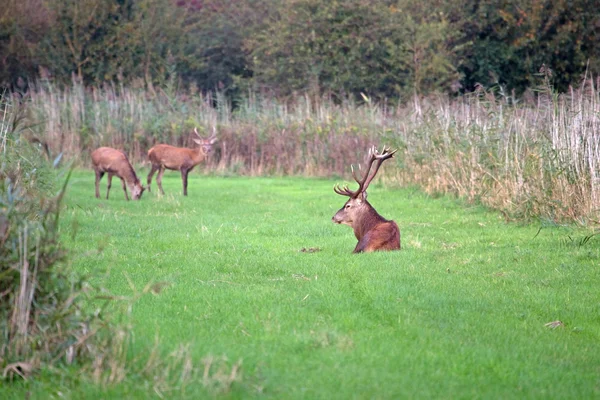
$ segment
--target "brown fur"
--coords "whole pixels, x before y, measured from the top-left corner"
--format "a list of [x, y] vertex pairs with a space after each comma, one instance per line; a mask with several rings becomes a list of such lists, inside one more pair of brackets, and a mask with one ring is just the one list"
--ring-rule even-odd
[[162, 179], [165, 169], [174, 170], [180, 170], [183, 183], [183, 195], [187, 196], [188, 175], [191, 170], [205, 159], [210, 152], [213, 144], [217, 140], [214, 136], [208, 139], [193, 139], [200, 146], [193, 149], [176, 147], [165, 144], [157, 144], [148, 151], [148, 156], [152, 165], [150, 172], [147, 178], [147, 187], [150, 192], [152, 177], [157, 170], [158, 172], [156, 181], [161, 194], [165, 194], [162, 185]]
[[[344, 205], [332, 218], [333, 223], [344, 224], [352, 227], [358, 242], [353, 253], [395, 250], [401, 250], [399, 226], [395, 222], [380, 216], [367, 200], [367, 187], [376, 174], [382, 162], [393, 156], [394, 151], [385, 148], [380, 155], [375, 148], [371, 148], [369, 163], [363, 178], [359, 179], [353, 170], [353, 175], [360, 187], [355, 191], [351, 191], [347, 187], [341, 188], [337, 186], [333, 189], [336, 193], [351, 197]], [[371, 166], [376, 160], [377, 162], [374, 172], [370, 173]]]
[[100, 198], [99, 189], [99, 183], [105, 173], [108, 173], [107, 192], [106, 199], [108, 199], [113, 175], [118, 176], [121, 180], [126, 199], [129, 200], [127, 192], [127, 185], [132, 193], [132, 198], [136, 200], [140, 199], [145, 188], [141, 184], [125, 153], [119, 150], [107, 147], [100, 147], [91, 153], [93, 168], [95, 172], [95, 194], [96, 198]]
[[333, 222], [348, 225], [352, 227], [358, 242], [353, 253], [377, 251], [382, 250], [401, 250], [400, 237], [400, 231], [396, 222], [383, 218], [370, 204], [365, 198], [349, 199], [339, 211], [332, 218]]

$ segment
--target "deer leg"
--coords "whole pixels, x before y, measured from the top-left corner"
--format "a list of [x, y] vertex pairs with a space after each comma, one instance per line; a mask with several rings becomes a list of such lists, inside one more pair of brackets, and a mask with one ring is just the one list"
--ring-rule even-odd
[[129, 201], [128, 193], [127, 192], [126, 183], [124, 179], [122, 177], [121, 180], [122, 184], [123, 192], [124, 190], [126, 200]]
[[185, 168], [182, 168], [181, 171], [183, 186], [183, 192], [184, 196], [187, 196], [187, 192], [188, 178], [189, 169]]
[[147, 188], [150, 193], [151, 191], [151, 184], [152, 178], [154, 174], [159, 168], [159, 167], [153, 164], [147, 178]]
[[107, 183], [107, 193], [106, 198], [108, 201], [110, 189], [111, 187], [113, 174], [110, 172], [108, 172]]
[[158, 174], [156, 180], [157, 185], [161, 194], [165, 194], [163, 189], [162, 186], [162, 177], [164, 173], [165, 169], [165, 168], [161, 166], [159, 169]]
[[367, 232], [358, 242], [353, 252], [354, 253], [359, 253], [367, 251], [370, 251], [367, 248], [371, 240], [371, 232]]
[[97, 170], [95, 172], [95, 196], [96, 198], [100, 198], [99, 189], [99, 184], [104, 174], [104, 172]]

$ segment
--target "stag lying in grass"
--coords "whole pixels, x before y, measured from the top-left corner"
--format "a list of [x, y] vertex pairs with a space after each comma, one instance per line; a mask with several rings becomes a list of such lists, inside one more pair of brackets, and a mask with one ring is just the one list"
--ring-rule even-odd
[[99, 189], [99, 183], [105, 173], [108, 173], [108, 182], [106, 198], [108, 200], [113, 175], [118, 176], [121, 180], [126, 199], [129, 200], [127, 192], [127, 185], [134, 201], [140, 199], [145, 189], [140, 182], [133, 168], [128, 159], [127, 155], [122, 151], [107, 147], [100, 147], [91, 153], [93, 168], [95, 172], [95, 194], [96, 198], [100, 198]]
[[147, 185], [149, 192], [151, 189], [151, 183], [154, 173], [158, 170], [156, 181], [161, 194], [165, 194], [162, 187], [162, 179], [165, 169], [174, 170], [180, 170], [183, 183], [183, 194], [187, 197], [188, 174], [193, 168], [204, 160], [212, 150], [212, 146], [217, 140], [215, 133], [209, 139], [204, 139], [198, 134], [197, 129], [194, 129], [195, 134], [199, 137], [192, 140], [200, 146], [193, 149], [176, 147], [165, 144], [157, 144], [148, 151], [148, 156], [152, 165], [150, 172], [147, 178]]
[[[352, 227], [358, 242], [353, 252], [357, 253], [362, 252], [397, 250], [401, 249], [400, 240], [400, 231], [397, 224], [393, 220], [388, 220], [379, 215], [367, 200], [367, 189], [370, 183], [377, 173], [380, 166], [387, 159], [392, 158], [396, 151], [384, 147], [382, 153], [378, 153], [377, 149], [373, 146], [369, 151], [369, 157], [366, 170], [362, 179], [357, 178], [356, 172], [352, 167], [352, 174], [359, 186], [356, 191], [351, 191], [346, 185], [343, 189], [337, 185], [333, 188], [336, 193], [350, 198], [344, 205], [332, 218], [335, 223], [348, 225]], [[375, 168], [371, 173], [371, 168], [375, 162]]]

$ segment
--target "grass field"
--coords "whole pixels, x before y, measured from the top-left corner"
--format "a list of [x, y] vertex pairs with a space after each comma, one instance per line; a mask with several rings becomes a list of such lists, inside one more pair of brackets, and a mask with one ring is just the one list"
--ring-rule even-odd
[[[464, 207], [449, 198], [431, 198], [411, 189], [394, 190], [373, 184], [368, 199], [383, 216], [397, 220], [402, 232], [403, 251], [353, 255], [356, 240], [350, 228], [332, 224], [331, 217], [346, 200], [332, 191], [334, 181], [294, 178], [207, 177], [191, 173], [187, 199], [182, 196], [180, 174], [166, 173], [163, 182], [165, 197], [146, 192], [140, 202], [126, 202], [118, 181], [114, 181], [110, 201], [94, 199], [93, 172], [80, 170], [73, 174], [62, 218], [62, 237], [72, 253], [72, 266], [118, 295], [129, 296], [151, 282], [169, 283], [159, 294], [142, 296], [132, 308], [133, 341], [128, 351], [130, 363], [143, 365], [159, 336], [158, 351], [165, 360], [182, 345], [200, 371], [197, 379], [177, 380], [168, 393], [154, 390], [152, 382], [132, 373], [119, 386], [100, 387], [79, 378], [60, 380], [51, 377], [2, 389], [9, 398], [23, 398], [28, 392], [35, 398], [195, 398], [210, 397], [241, 398], [264, 397], [281, 399], [444, 398], [598, 398], [600, 394], [600, 254], [598, 238], [589, 230], [540, 223], [524, 226], [505, 224], [500, 216], [478, 207]], [[210, 356], [214, 357], [213, 369], [203, 372]], [[544, 324], [559, 320], [563, 323], [554, 329]]]

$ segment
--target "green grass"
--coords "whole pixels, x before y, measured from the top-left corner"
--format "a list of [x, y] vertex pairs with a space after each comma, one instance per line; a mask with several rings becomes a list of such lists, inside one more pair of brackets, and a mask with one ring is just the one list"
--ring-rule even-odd
[[[397, 220], [402, 232], [403, 251], [353, 255], [356, 240], [350, 228], [332, 224], [331, 217], [345, 201], [331, 190], [335, 181], [294, 178], [225, 178], [191, 174], [187, 198], [182, 196], [180, 174], [166, 173], [163, 182], [165, 197], [146, 192], [140, 202], [126, 202], [118, 181], [114, 181], [110, 201], [94, 199], [94, 174], [79, 170], [73, 176], [62, 218], [61, 234], [73, 257], [73, 266], [116, 294], [127, 295], [151, 282], [163, 281], [171, 284], [158, 295], [143, 296], [133, 307], [134, 338], [129, 357], [135, 365], [151, 352], [157, 333], [160, 338], [159, 351], [166, 357], [181, 344], [188, 344], [196, 366], [208, 355], [227, 358], [227, 368], [242, 359], [241, 377], [228, 392], [209, 391], [197, 380], [164, 395], [168, 398], [248, 397], [348, 399], [353, 398], [592, 398], [600, 396], [600, 254], [598, 237], [584, 240], [591, 231], [557, 226], [526, 225], [505, 224], [500, 217], [479, 207], [465, 208], [449, 198], [432, 199], [413, 189], [391, 190], [373, 184], [368, 199], [383, 216]], [[150, 384], [132, 376], [116, 387], [98, 387], [75, 378], [44, 378], [0, 390], [19, 399], [28, 391], [34, 398], [146, 398], [157, 395]], [[565, 326], [549, 329], [545, 323], [560, 320]], [[321, 250], [310, 254], [299, 250], [313, 247]]]

